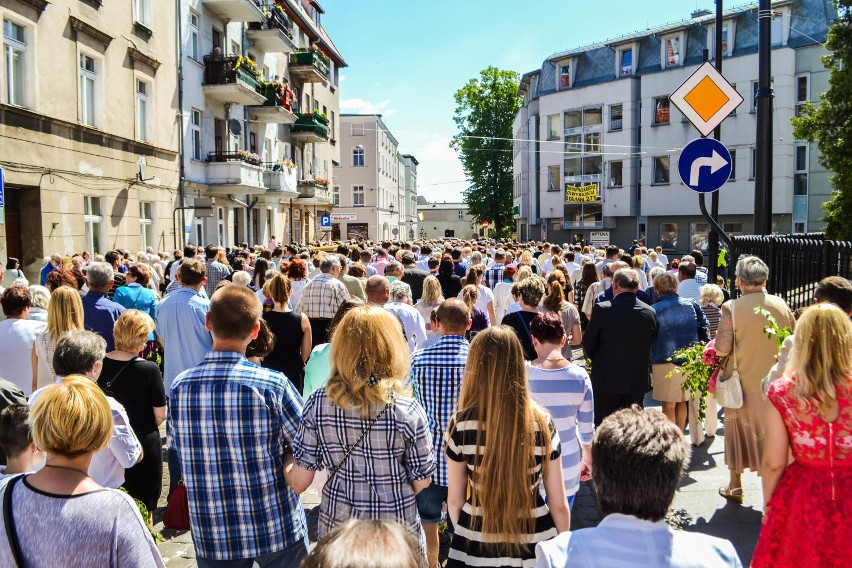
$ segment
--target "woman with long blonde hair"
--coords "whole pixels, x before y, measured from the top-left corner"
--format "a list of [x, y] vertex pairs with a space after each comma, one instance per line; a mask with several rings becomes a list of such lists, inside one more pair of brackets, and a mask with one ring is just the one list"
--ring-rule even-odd
[[[481, 332], [471, 343], [459, 401], [459, 411], [449, 423], [446, 440], [448, 487], [447, 505], [450, 517], [457, 529], [451, 544], [447, 566], [533, 566], [535, 562], [535, 544], [569, 530], [570, 518], [560, 462], [561, 447], [558, 433], [548, 413], [532, 399], [528, 387], [521, 344], [513, 330], [505, 326], [496, 326]], [[540, 491], [543, 484], [550, 509]]]
[[427, 337], [432, 337], [436, 332], [432, 330], [430, 319], [432, 311], [438, 307], [444, 300], [442, 293], [441, 285], [437, 278], [433, 276], [429, 276], [424, 279], [422, 293], [421, 297], [414, 306], [420, 313], [426, 323]]
[[46, 330], [35, 341], [32, 353], [33, 375], [32, 391], [34, 391], [54, 383], [56, 378], [52, 363], [54, 350], [59, 340], [69, 332], [83, 330], [84, 322], [83, 308], [79, 292], [75, 289], [68, 286], [60, 286], [52, 292], [48, 306]]
[[[770, 383], [767, 394], [771, 404], [765, 418], [766, 432], [761, 468], [764, 499], [764, 523], [751, 565], [755, 567], [789, 567], [798, 566], [827, 567], [843, 565], [852, 555], [852, 446], [848, 443], [852, 430], [852, 325], [848, 315], [834, 305], [822, 302], [807, 309], [796, 325], [792, 360], [788, 365], [785, 376]], [[803, 522], [807, 525], [807, 538], [801, 538]], [[793, 460], [788, 460], [791, 449]]]
[[[499, 322], [496, 321], [495, 304], [493, 291], [482, 283], [485, 271], [485, 266], [480, 264], [470, 266], [463, 282], [463, 286], [474, 285], [479, 291], [476, 301], [476, 308], [480, 310], [486, 315], [487, 321], [487, 325], [495, 325]], [[458, 298], [463, 299], [461, 291]]]
[[372, 519], [399, 519], [420, 542], [425, 555], [425, 547], [414, 495], [428, 486], [436, 468], [428, 420], [422, 407], [415, 400], [405, 382], [410, 370], [409, 352], [397, 318], [389, 312], [377, 306], [357, 306], [347, 312], [334, 331], [334, 337], [345, 339], [331, 341], [331, 375], [327, 383], [309, 396], [303, 409], [302, 420], [293, 449], [293, 459], [284, 469], [290, 487], [300, 494], [309, 486], [318, 470], [329, 468], [329, 481], [324, 485], [319, 517], [318, 536], [320, 540], [333, 528], [351, 518]]

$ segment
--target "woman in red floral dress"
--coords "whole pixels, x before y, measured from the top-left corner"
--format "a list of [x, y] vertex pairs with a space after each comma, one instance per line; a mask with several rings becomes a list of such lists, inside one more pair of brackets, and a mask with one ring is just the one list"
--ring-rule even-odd
[[[829, 567], [846, 565], [852, 558], [852, 325], [848, 315], [835, 306], [825, 303], [810, 307], [797, 323], [792, 360], [785, 376], [771, 383], [767, 392], [772, 405], [766, 420], [767, 428], [762, 471], [764, 498], [764, 523], [752, 561], [752, 567]], [[792, 450], [793, 460], [788, 464], [788, 450]]]

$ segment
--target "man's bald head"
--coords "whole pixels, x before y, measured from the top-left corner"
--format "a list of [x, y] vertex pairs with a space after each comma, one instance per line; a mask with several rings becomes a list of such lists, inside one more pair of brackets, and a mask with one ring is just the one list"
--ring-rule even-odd
[[390, 287], [390, 283], [388, 279], [383, 276], [377, 275], [369, 277], [365, 286], [365, 291], [368, 303], [378, 305], [383, 305], [388, 302]]

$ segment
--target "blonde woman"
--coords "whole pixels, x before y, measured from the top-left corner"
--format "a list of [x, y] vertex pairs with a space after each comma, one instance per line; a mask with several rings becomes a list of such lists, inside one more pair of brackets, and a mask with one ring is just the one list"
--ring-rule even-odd
[[[528, 388], [522, 348], [513, 331], [503, 325], [484, 330], [472, 341], [459, 401], [459, 411], [450, 422], [446, 438], [448, 485], [448, 513], [456, 529], [446, 566], [508, 566], [531, 567], [535, 564], [535, 544], [569, 530], [570, 518], [560, 461], [561, 447], [558, 432], [546, 410], [533, 401]], [[540, 490], [543, 484], [549, 508]]]
[[[767, 395], [770, 402], [766, 417], [766, 436], [761, 468], [765, 519], [751, 565], [758, 568], [804, 566], [820, 567], [843, 566], [852, 555], [852, 542], [849, 538], [852, 515], [852, 449], [848, 443], [852, 427], [852, 324], [847, 314], [833, 304], [821, 303], [807, 309], [796, 325], [792, 362], [788, 363], [785, 376], [770, 383]], [[798, 519], [807, 519], [807, 537], [803, 539], [803, 528]]]
[[334, 338], [345, 338], [331, 342], [331, 375], [326, 384], [309, 396], [304, 406], [300, 428], [293, 447], [293, 461], [284, 467], [288, 483], [299, 494], [311, 484], [317, 470], [329, 468], [329, 481], [324, 485], [319, 517], [318, 535], [319, 541], [334, 528], [351, 518], [372, 519], [399, 519], [418, 540], [425, 555], [425, 547], [414, 495], [428, 486], [436, 468], [428, 420], [422, 407], [414, 399], [405, 382], [410, 370], [409, 352], [397, 318], [385, 309], [373, 306], [358, 306], [347, 312], [334, 331]]
[[544, 309], [555, 314], [560, 317], [567, 336], [567, 340], [562, 347], [561, 351], [564, 358], [570, 361], [573, 357], [571, 346], [581, 344], [582, 334], [579, 312], [574, 304], [566, 299], [564, 292], [566, 280], [561, 270], [554, 269], [547, 278], [547, 293], [542, 302]]
[[54, 384], [56, 377], [53, 367], [53, 355], [56, 345], [61, 338], [69, 332], [83, 330], [84, 326], [84, 318], [82, 302], [78, 290], [65, 286], [61, 286], [52, 292], [48, 306], [48, 318], [46, 330], [36, 339], [32, 353], [33, 373], [32, 391]]
[[432, 329], [430, 319], [432, 311], [438, 307], [444, 300], [440, 283], [436, 277], [432, 276], [427, 276], [423, 282], [423, 288], [421, 298], [414, 306], [420, 313], [423, 317], [426, 323], [427, 337], [431, 337], [435, 335], [435, 330]]
[[[487, 325], [497, 325], [494, 303], [494, 296], [493, 291], [482, 283], [485, 271], [485, 266], [480, 264], [470, 266], [463, 282], [463, 286], [474, 285], [478, 290], [478, 297], [476, 301], [476, 308], [482, 311], [487, 316]], [[461, 292], [457, 298], [462, 299]]]

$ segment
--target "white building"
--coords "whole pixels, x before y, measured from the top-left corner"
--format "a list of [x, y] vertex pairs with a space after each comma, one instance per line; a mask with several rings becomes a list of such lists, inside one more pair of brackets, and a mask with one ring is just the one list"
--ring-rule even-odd
[[[678, 23], [639, 32], [610, 41], [557, 53], [547, 58], [540, 69], [523, 75], [520, 91], [525, 100], [514, 122], [515, 220], [519, 237], [564, 242], [588, 242], [592, 231], [609, 231], [611, 242], [623, 244], [639, 238], [678, 252], [706, 244], [708, 227], [699, 210], [697, 195], [680, 181], [676, 168], [680, 149], [700, 134], [669, 101], [669, 97], [702, 62], [705, 48], [713, 57], [715, 18], [706, 11]], [[833, 14], [827, 14], [821, 0], [773, 1], [772, 42], [772, 74], [774, 87], [773, 202], [773, 226], [781, 233], [819, 230], [820, 206], [830, 194], [827, 173], [818, 166], [815, 146], [793, 140], [790, 118], [808, 101], [827, 88], [828, 73], [818, 60]], [[720, 191], [720, 222], [729, 235], [751, 232], [753, 224], [756, 119], [754, 95], [756, 89], [758, 24], [755, 4], [726, 11], [723, 21], [723, 73], [746, 100], [721, 126], [722, 139], [735, 160], [730, 181]]]

